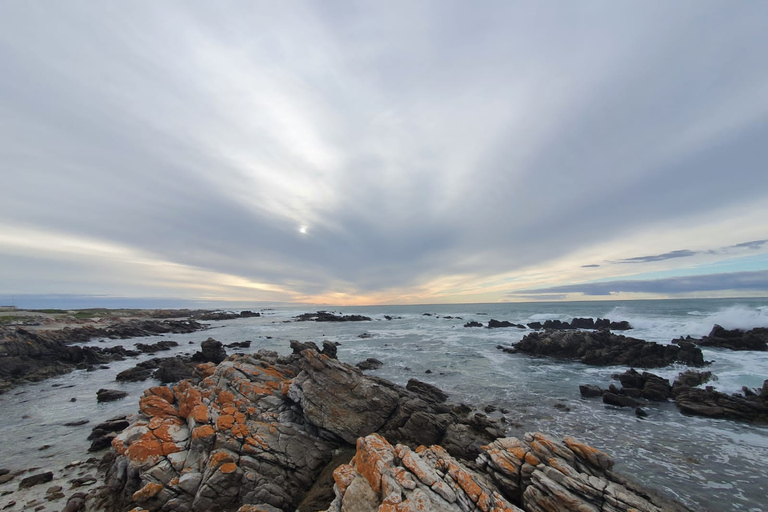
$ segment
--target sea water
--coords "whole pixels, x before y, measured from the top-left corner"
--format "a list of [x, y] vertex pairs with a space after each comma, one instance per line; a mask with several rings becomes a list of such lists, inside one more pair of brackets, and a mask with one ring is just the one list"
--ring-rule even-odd
[[[624, 372], [627, 367], [591, 367], [580, 363], [504, 353], [496, 347], [513, 345], [531, 330], [514, 328], [491, 329], [462, 327], [468, 321], [506, 320], [522, 324], [549, 319], [570, 320], [576, 316], [629, 321], [633, 329], [622, 334], [664, 344], [679, 336], [705, 336], [716, 322], [726, 328], [768, 327], [768, 299], [721, 299], [715, 300], [686, 300], [352, 307], [328, 309], [340, 314], [362, 314], [374, 319], [369, 322], [318, 323], [292, 321], [295, 316], [312, 310], [305, 308], [279, 308], [262, 311], [263, 317], [211, 322], [208, 330], [190, 334], [122, 340], [94, 340], [88, 344], [104, 347], [170, 339], [181, 343], [174, 350], [109, 364], [109, 369], [88, 372], [80, 370], [39, 383], [21, 386], [0, 397], [1, 466], [16, 469], [34, 466], [55, 467], [86, 456], [90, 427], [115, 415], [136, 413], [142, 391], [158, 382], [115, 383], [114, 375], [144, 359], [194, 352], [208, 336], [226, 343], [251, 339], [252, 345], [245, 353], [266, 349], [289, 354], [289, 340], [339, 342], [338, 359], [352, 364], [373, 356], [385, 364], [370, 373], [403, 385], [412, 377], [438, 386], [450, 395], [450, 400], [482, 409], [488, 404], [502, 410], [508, 436], [536, 430], [560, 437], [570, 435], [604, 450], [615, 458], [617, 470], [644, 484], [662, 490], [696, 510], [768, 511], [768, 428], [733, 421], [691, 417], [680, 414], [672, 402], [649, 404], [647, 418], [637, 418], [633, 410], [606, 406], [598, 399], [581, 399], [578, 385], [595, 384], [605, 388], [612, 382], [611, 374]], [[758, 388], [768, 376], [768, 352], [737, 352], [719, 349], [702, 350], [717, 380], [708, 384], [726, 393], [739, 392], [743, 386]], [[100, 387], [129, 391], [127, 399], [98, 404], [95, 393]], [[687, 367], [676, 365], [651, 371], [671, 380]], [[87, 426], [67, 427], [64, 423], [87, 419]]]

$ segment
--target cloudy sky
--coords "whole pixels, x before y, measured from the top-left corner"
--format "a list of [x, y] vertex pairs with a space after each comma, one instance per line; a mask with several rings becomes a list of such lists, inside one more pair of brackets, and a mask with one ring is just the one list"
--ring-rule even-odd
[[768, 296], [768, 8], [764, 2], [652, 1], [622, 2], [313, 2], [6, 1], [0, 9], [0, 295], [55, 294], [341, 304], [477, 302], [537, 300], [675, 297]]

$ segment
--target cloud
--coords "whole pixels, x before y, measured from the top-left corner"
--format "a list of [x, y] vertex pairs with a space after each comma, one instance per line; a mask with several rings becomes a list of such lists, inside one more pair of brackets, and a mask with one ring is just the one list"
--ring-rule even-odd
[[598, 264], [586, 264], [588, 265], [583, 265], [580, 267], [585, 268], [598, 268], [601, 266]]
[[674, 277], [650, 280], [619, 280], [595, 283], [587, 283], [549, 287], [536, 290], [521, 290], [523, 294], [581, 293], [588, 296], [604, 296], [620, 293], [645, 293], [665, 295], [698, 292], [727, 291], [761, 291], [768, 290], [768, 270], [762, 271], [724, 273], [704, 275]]
[[684, 250], [676, 250], [662, 254], [647, 256], [635, 257], [619, 260], [618, 263], [644, 263], [668, 260], [671, 259], [689, 257], [700, 253], [698, 251]]
[[[193, 298], [209, 291], [205, 280], [256, 283], [286, 292], [279, 297], [253, 290], [255, 296], [275, 301], [343, 295], [350, 297], [431, 297], [433, 285], [461, 275], [468, 281], [489, 281], [614, 240], [631, 249], [635, 234], [658, 226], [681, 232], [767, 199], [768, 73], [762, 65], [768, 38], [760, 21], [768, 15], [768, 7], [755, 2], [736, 10], [715, 2], [652, 5], [559, 4], [558, 8], [499, 2], [484, 9], [444, 2], [367, 4], [351, 10], [332, 3], [265, 4], [233, 1], [223, 10], [201, 3], [50, 5], [43, 11], [24, 1], [0, 4], [0, 165], [4, 190], [13, 190], [0, 201], [0, 232], [25, 231], [37, 238], [34, 248], [0, 242], [0, 253], [12, 267], [0, 272], [0, 288], [14, 292], [172, 294]], [[107, 266], [101, 254], [81, 254], [76, 262], [60, 256], [61, 239], [124, 249]], [[711, 247], [763, 236], [756, 212], [738, 232], [725, 228], [709, 233]], [[137, 253], [142, 259], [189, 270], [172, 284], [154, 288], [155, 274], [134, 264]], [[650, 247], [635, 263], [685, 257], [684, 252]], [[119, 267], [132, 268], [130, 279], [120, 275]]]
[[768, 240], [756, 240], [754, 241], [746, 242], [733, 245], [727, 248], [746, 248], [751, 250], [755, 250], [760, 248], [764, 246], [768, 241]]

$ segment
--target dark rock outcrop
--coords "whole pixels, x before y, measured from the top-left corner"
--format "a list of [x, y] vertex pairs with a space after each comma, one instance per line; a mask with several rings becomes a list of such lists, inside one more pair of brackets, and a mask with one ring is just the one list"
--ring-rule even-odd
[[129, 357], [139, 355], [139, 352], [127, 350], [122, 346], [107, 348], [71, 345], [99, 338], [121, 339], [141, 337], [170, 333], [190, 333], [206, 327], [193, 320], [149, 320], [132, 320], [114, 323], [104, 328], [87, 325], [75, 328], [66, 327], [62, 329], [34, 331], [18, 327], [0, 328], [0, 392], [5, 391], [22, 382], [38, 381], [72, 371], [76, 368], [86, 368]]
[[102, 389], [97, 390], [97, 402], [105, 402], [118, 400], [127, 396], [128, 396], [128, 392], [118, 390]]
[[298, 321], [334, 322], [363, 321], [373, 321], [370, 317], [359, 315], [337, 315], [331, 312], [323, 311], [318, 311], [315, 313], [305, 313], [294, 318]]
[[565, 322], [557, 319], [551, 320], [547, 320], [543, 323], [539, 322], [533, 322], [526, 324], [529, 328], [534, 330], [547, 329], [560, 330], [583, 329], [598, 329], [621, 330], [628, 330], [632, 328], [628, 321], [613, 322], [608, 319], [577, 318], [573, 318], [571, 322]]
[[19, 485], [19, 489], [28, 488], [37, 485], [50, 482], [53, 480], [53, 473], [49, 471], [47, 472], [39, 473], [25, 478], [20, 481]]
[[675, 363], [679, 363], [695, 366], [705, 365], [701, 351], [692, 344], [672, 345], [664, 345], [615, 334], [607, 330], [587, 331], [574, 330], [570, 331], [549, 330], [542, 332], [534, 332], [527, 335], [519, 342], [511, 347], [501, 349], [507, 352], [578, 360], [586, 364], [599, 366], [612, 365], [620, 365], [645, 368], [663, 367]]
[[464, 327], [468, 328], [471, 327], [483, 327], [483, 324], [479, 322], [475, 321], [470, 321], [466, 323], [465, 322]]
[[212, 362], [217, 364], [223, 361], [227, 356], [226, 350], [221, 342], [212, 338], [209, 338], [201, 343], [201, 351], [195, 353], [192, 357], [192, 361], [201, 363], [204, 362]]
[[151, 344], [137, 343], [135, 346], [138, 351], [142, 353], [155, 353], [159, 351], [167, 351], [174, 347], [179, 346], [178, 342], [169, 340], [164, 340]]
[[647, 372], [640, 373], [632, 368], [624, 373], [616, 376], [622, 385], [622, 394], [642, 398], [653, 401], [667, 401], [672, 395], [672, 387], [667, 379], [663, 379], [657, 375]]
[[489, 320], [487, 328], [498, 328], [515, 327], [525, 329], [524, 325], [517, 324], [507, 321], [500, 321], [493, 319]]
[[356, 367], [362, 370], [372, 370], [380, 368], [384, 363], [378, 359], [372, 358], [367, 358], [366, 360], [356, 363]]
[[405, 388], [419, 395], [426, 400], [437, 403], [441, 403], [447, 401], [448, 395], [435, 386], [415, 379], [410, 379]]
[[756, 328], [744, 331], [739, 329], [729, 330], [725, 329], [719, 325], [715, 325], [709, 334], [700, 340], [693, 340], [698, 346], [725, 348], [732, 350], [743, 351], [749, 350], [760, 351], [768, 351], [768, 328]]
[[685, 414], [715, 418], [731, 419], [740, 421], [763, 424], [768, 423], [768, 380], [766, 380], [760, 390], [753, 391], [746, 396], [737, 394], [731, 395], [716, 391], [710, 386], [704, 389], [679, 385], [674, 388], [675, 405]]

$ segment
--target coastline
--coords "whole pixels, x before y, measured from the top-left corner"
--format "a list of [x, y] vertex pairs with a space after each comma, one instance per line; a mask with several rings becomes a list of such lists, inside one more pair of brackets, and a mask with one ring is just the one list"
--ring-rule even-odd
[[[214, 330], [210, 333], [200, 334], [200, 336], [207, 336], [212, 335], [218, 337], [219, 330], [224, 326], [231, 325], [231, 329], [236, 329], [236, 325], [249, 325], [259, 326], [257, 330], [266, 334], [272, 335], [289, 328], [291, 333], [298, 329], [302, 332], [344, 332], [355, 333], [370, 332], [374, 333], [374, 338], [370, 340], [346, 341], [342, 337], [342, 347], [338, 347], [346, 353], [345, 359], [349, 362], [349, 353], [348, 351], [352, 349], [356, 351], [355, 346], [364, 347], [362, 346], [382, 347], [386, 344], [384, 340], [377, 340], [378, 335], [376, 333], [388, 328], [388, 321], [382, 318], [377, 325], [376, 320], [370, 324], [358, 323], [360, 324], [351, 323], [344, 325], [334, 325], [328, 324], [324, 325], [302, 324], [283, 324], [278, 317], [274, 319], [258, 319], [258, 321], [242, 321], [238, 320], [229, 324], [225, 322], [221, 323], [214, 322], [213, 326]], [[392, 362], [388, 359], [383, 359], [386, 363], [382, 370], [373, 372], [374, 375], [391, 375], [397, 368], [392, 366]], [[435, 327], [450, 322], [442, 318], [424, 317], [419, 321]], [[503, 336], [507, 336], [511, 333], [499, 331], [495, 333], [488, 331], [483, 331], [482, 335], [497, 338]], [[567, 421], [562, 426], [558, 426], [555, 430], [557, 436], [567, 435]], [[285, 341], [275, 340], [269, 340], [257, 341], [257, 345], [268, 341], [277, 348]], [[530, 361], [529, 366], [533, 363], [533, 368], [543, 365], [551, 365], [545, 361], [538, 362]], [[573, 408], [576, 404], [580, 407], [586, 407], [586, 405], [579, 403], [579, 404], [566, 401], [567, 406]], [[583, 433], [576, 429], [571, 429], [577, 438], [583, 438]], [[231, 342], [234, 339], [245, 339], [244, 337], [234, 338], [231, 335], [221, 338]], [[448, 376], [442, 377], [435, 373], [433, 379], [442, 380]], [[599, 447], [603, 445], [593, 439], [592, 444]], [[488, 395], [489, 401], [498, 403], [495, 399], [491, 399], [492, 393]], [[565, 414], [562, 419], [568, 419], [573, 414]], [[449, 388], [449, 394], [453, 395], [456, 391]], [[623, 463], [622, 457], [618, 458], [619, 463]], [[513, 414], [513, 421], [518, 421], [514, 416], [518, 413]], [[352, 339], [358, 338], [356, 335], [351, 335]], [[621, 417], [611, 413], [617, 419]], [[655, 421], [652, 417], [650, 422], [654, 423]], [[651, 408], [652, 416], [655, 409]], [[428, 345], [423, 348], [429, 350]], [[360, 352], [360, 359], [364, 358]], [[446, 335], [441, 335], [444, 339]], [[484, 317], [478, 317], [479, 320]], [[245, 322], [244, 324], [240, 324], [240, 322]]]

